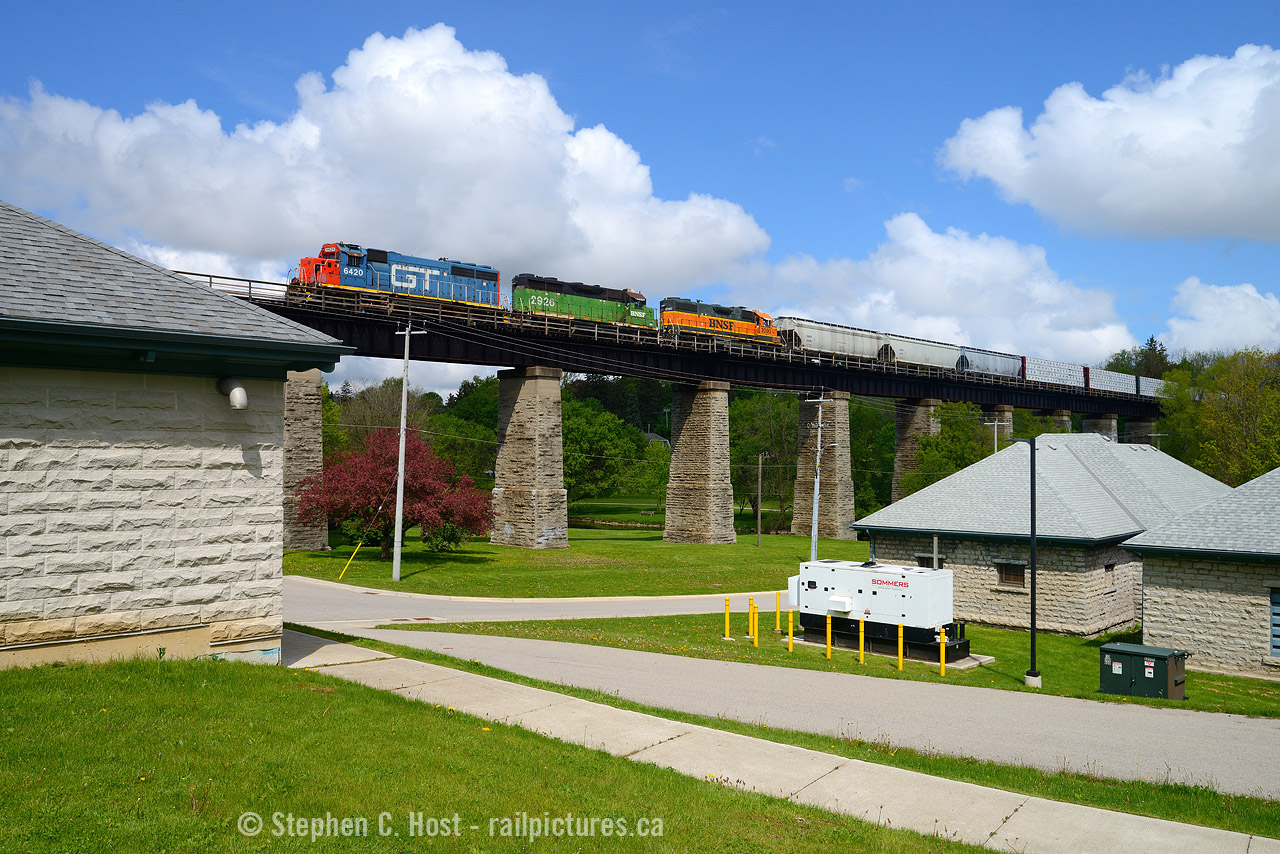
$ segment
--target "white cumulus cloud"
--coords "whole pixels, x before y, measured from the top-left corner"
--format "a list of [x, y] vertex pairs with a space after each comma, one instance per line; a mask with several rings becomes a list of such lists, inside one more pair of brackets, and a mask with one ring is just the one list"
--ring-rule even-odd
[[1026, 203], [1055, 221], [1084, 230], [1173, 237], [1225, 236], [1280, 241], [1280, 121], [1280, 53], [1266, 46], [1244, 45], [1231, 56], [1194, 56], [1155, 79], [1136, 73], [1094, 98], [1078, 83], [1066, 83], [1046, 99], [1042, 113], [1027, 127], [1021, 109], [1007, 106], [963, 122], [939, 153], [942, 163], [963, 178], [989, 178], [1010, 202]]
[[741, 296], [777, 306], [778, 314], [791, 314], [871, 329], [1090, 365], [1136, 343], [1125, 325], [1117, 318], [1111, 293], [1079, 287], [1061, 279], [1048, 264], [1043, 248], [985, 234], [975, 235], [954, 228], [935, 233], [917, 213], [902, 213], [886, 222], [886, 239], [864, 259], [819, 260], [806, 255], [793, 256], [773, 266], [753, 264], [743, 276], [753, 284]]
[[317, 251], [323, 241], [344, 240], [433, 257], [445, 255], [496, 265], [506, 273], [530, 271], [632, 287], [655, 281], [694, 286], [716, 278], [728, 265], [766, 250], [769, 237], [739, 205], [700, 194], [670, 201], [654, 197], [648, 169], [634, 149], [603, 126], [580, 129], [558, 105], [541, 75], [511, 73], [500, 54], [465, 49], [448, 26], [438, 25], [397, 38], [374, 34], [333, 73], [331, 86], [316, 72], [297, 80], [297, 109], [287, 120], [224, 128], [219, 116], [190, 101], [179, 104], [153, 103], [138, 115], [126, 116], [33, 86], [27, 98], [0, 98], [0, 194], [16, 203], [55, 212], [59, 220], [167, 264], [258, 276]]
[[1171, 349], [1234, 351], [1246, 347], [1259, 347], [1271, 351], [1280, 350], [1280, 301], [1274, 293], [1261, 293], [1251, 284], [1220, 286], [1205, 283], [1196, 277], [1191, 277], [1180, 284], [1172, 301], [1175, 314], [1168, 322], [1168, 333], [1163, 338]]

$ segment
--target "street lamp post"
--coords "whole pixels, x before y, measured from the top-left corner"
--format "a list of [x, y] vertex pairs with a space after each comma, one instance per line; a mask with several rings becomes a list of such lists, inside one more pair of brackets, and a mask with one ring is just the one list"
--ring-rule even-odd
[[1029, 439], [1016, 439], [1012, 441], [1026, 443], [1030, 449], [1030, 623], [1030, 668], [1025, 672], [1024, 683], [1029, 687], [1038, 688], [1042, 687], [1042, 678], [1036, 662], [1036, 595], [1037, 543], [1036, 520], [1036, 464], [1035, 459], [1036, 447], [1035, 438]]

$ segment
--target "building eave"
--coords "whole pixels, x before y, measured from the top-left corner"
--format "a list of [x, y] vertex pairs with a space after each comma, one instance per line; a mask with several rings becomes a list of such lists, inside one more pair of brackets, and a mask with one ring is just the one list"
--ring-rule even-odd
[[273, 340], [124, 327], [0, 317], [0, 364], [16, 366], [111, 371], [284, 379], [286, 372], [313, 369], [332, 371], [340, 357], [356, 351], [340, 343]]
[[1280, 564], [1280, 554], [1224, 550], [1125, 544], [1125, 549], [1143, 555], [1191, 559], [1211, 559], [1242, 563], [1257, 563]]
[[[947, 537], [953, 539], [1021, 543], [1030, 544], [1030, 534], [1008, 534], [1004, 533], [933, 529], [874, 526], [863, 525], [855, 523], [850, 528], [872, 535], [931, 536]], [[1131, 532], [1103, 538], [1066, 537], [1037, 534], [1037, 543], [1079, 546], [1093, 548], [1121, 544], [1126, 539], [1138, 535], [1142, 530], [1136, 530]]]

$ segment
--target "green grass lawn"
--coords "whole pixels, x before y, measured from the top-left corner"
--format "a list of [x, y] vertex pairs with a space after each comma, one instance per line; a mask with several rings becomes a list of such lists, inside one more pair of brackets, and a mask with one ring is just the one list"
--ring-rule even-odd
[[1264, 799], [1218, 793], [1208, 788], [1152, 781], [1124, 781], [1075, 773], [1051, 772], [972, 759], [919, 752], [884, 741], [836, 738], [650, 707], [601, 692], [548, 683], [481, 664], [428, 651], [298, 626], [292, 628], [398, 655], [567, 694], [595, 702], [861, 760], [1044, 798], [1280, 839], [1280, 803]]
[[[311, 672], [224, 662], [133, 662], [0, 671], [0, 850], [77, 852], [446, 850], [453, 851], [673, 851], [958, 852], [978, 849], [867, 824], [557, 741]], [[489, 836], [489, 818], [550, 814], [625, 818], [633, 830], [639, 818], [662, 819], [662, 835], [528, 840]], [[273, 813], [303, 817], [366, 818], [369, 838], [275, 837]], [[409, 838], [410, 813], [422, 813], [425, 819], [461, 817], [458, 838]], [[266, 817], [262, 834], [248, 839], [236, 827], [247, 810]], [[385, 828], [398, 836], [379, 837], [381, 813], [388, 813]]]
[[[651, 496], [617, 496], [584, 499], [580, 499], [570, 504], [568, 511], [570, 518], [606, 525], [645, 525], [661, 529], [665, 520], [665, 509], [659, 509]], [[746, 531], [755, 532], [755, 514], [749, 510], [734, 513], [734, 524], [740, 535]], [[776, 500], [772, 502], [766, 501], [762, 511], [762, 525], [766, 531], [776, 523], [777, 507]]]
[[[723, 641], [723, 614], [625, 618], [512, 622], [391, 625], [385, 628], [444, 631], [557, 640], [729, 661], [735, 661], [882, 677], [951, 683], [1006, 690], [1031, 691], [1022, 682], [1030, 661], [1028, 632], [979, 626], [967, 626], [972, 652], [996, 657], [993, 663], [969, 670], [948, 669], [945, 679], [939, 675], [937, 664], [906, 660], [903, 672], [897, 670], [896, 658], [868, 654], [864, 665], [859, 665], [856, 650], [835, 649], [829, 661], [822, 646], [798, 645], [788, 654], [784, 636], [775, 635], [774, 597], [760, 604], [762, 635], [758, 649], [746, 638], [746, 614], [733, 614], [734, 643]], [[1037, 645], [1037, 664], [1043, 675], [1042, 693], [1091, 699], [1280, 718], [1280, 682], [1197, 672], [1187, 674], [1185, 702], [1134, 698], [1099, 693], [1099, 646], [1113, 640], [1137, 641], [1131, 634], [1089, 639], [1039, 633]], [[786, 611], [780, 619], [785, 634]]]
[[[740, 536], [736, 545], [693, 545], [662, 542], [662, 531], [574, 529], [569, 532], [570, 549], [534, 550], [472, 542], [453, 552], [432, 553], [412, 531], [403, 549], [401, 583], [391, 582], [391, 561], [381, 561], [376, 546], [362, 548], [343, 578], [343, 582], [370, 587], [431, 594], [501, 597], [553, 597], [696, 594], [785, 589], [787, 578], [798, 571], [798, 563], [809, 558], [809, 539], [784, 535], [765, 536], [757, 548], [754, 536]], [[284, 554], [284, 572], [336, 581], [354, 548], [334, 533], [331, 552], [290, 551]], [[867, 542], [820, 540], [818, 554], [822, 557], [864, 561], [868, 555]]]

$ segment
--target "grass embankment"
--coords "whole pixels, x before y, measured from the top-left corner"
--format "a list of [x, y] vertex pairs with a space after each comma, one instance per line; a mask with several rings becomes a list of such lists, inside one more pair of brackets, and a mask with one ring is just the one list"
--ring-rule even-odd
[[841, 738], [773, 728], [647, 706], [601, 692], [549, 683], [482, 664], [429, 651], [292, 625], [295, 629], [397, 655], [553, 691], [598, 703], [856, 759], [1048, 799], [1280, 839], [1280, 806], [1275, 801], [1216, 792], [1208, 788], [1152, 781], [1126, 781], [1068, 772], [1048, 772], [1033, 768], [1003, 765], [981, 760], [924, 753], [883, 741]]
[[[737, 592], [751, 590], [785, 589], [787, 579], [809, 555], [809, 539], [784, 535], [765, 536], [757, 549], [754, 537], [741, 536], [735, 545], [694, 545], [663, 542], [661, 531], [599, 530], [570, 529], [570, 549], [533, 550], [471, 542], [454, 552], [429, 552], [413, 531], [403, 548], [401, 582], [392, 583], [390, 561], [381, 561], [376, 546], [363, 547], [343, 576], [344, 583], [417, 593], [498, 597], [639, 596]], [[337, 534], [331, 536], [332, 552], [286, 551], [284, 572], [335, 581], [355, 549]], [[864, 561], [869, 553], [867, 542], [820, 540], [819, 556]]]
[[[568, 514], [575, 525], [599, 525], [605, 527], [629, 526], [662, 529], [665, 522], [665, 508], [657, 506], [652, 497], [642, 496], [618, 496], [600, 498], [580, 499], [569, 505]], [[735, 528], [740, 535], [755, 534], [755, 517], [752, 511], [738, 509], [733, 516]], [[765, 530], [769, 530], [780, 524], [787, 524], [787, 518], [778, 519], [778, 509], [766, 501], [762, 511], [762, 525]]]
[[[939, 675], [937, 664], [906, 660], [903, 671], [898, 671], [895, 657], [867, 654], [865, 664], [859, 665], [856, 650], [834, 648], [831, 660], [826, 659], [824, 646], [795, 644], [794, 652], [788, 653], [785, 645], [786, 613], [781, 614], [782, 636], [775, 634], [774, 596], [760, 604], [761, 640], [758, 649], [746, 637], [746, 614], [733, 614], [732, 628], [736, 642], [723, 642], [723, 613], [675, 616], [487, 623], [393, 624], [385, 628], [510, 636], [581, 643], [720, 660], [1001, 689], [1027, 691], [1023, 678], [1029, 664], [1028, 632], [979, 626], [965, 628], [973, 652], [996, 657], [994, 663], [967, 670], [948, 669], [945, 679]], [[1043, 675], [1043, 687], [1038, 693], [1105, 701], [1280, 718], [1280, 682], [1199, 672], [1188, 672], [1185, 702], [1126, 697], [1099, 693], [1099, 646], [1112, 640], [1141, 641], [1137, 635], [1114, 635], [1091, 639], [1039, 633], [1037, 637], [1037, 664]]]
[[[979, 850], [736, 790], [413, 701], [316, 673], [225, 662], [132, 662], [98, 666], [48, 667], [0, 672], [0, 832], [0, 851], [113, 851], [382, 850], [528, 851], [733, 851], [754, 850], [954, 852]], [[639, 818], [662, 819], [662, 836], [586, 837], [535, 840], [489, 836], [490, 819], [567, 814], [625, 818], [633, 834]], [[368, 838], [277, 837], [272, 813], [305, 817], [366, 818]], [[460, 815], [459, 838], [410, 838], [410, 813], [421, 813], [428, 831], [432, 820]], [[266, 819], [261, 834], [250, 839], [237, 830], [241, 815], [250, 810]], [[400, 836], [379, 836], [382, 812], [386, 829]]]

